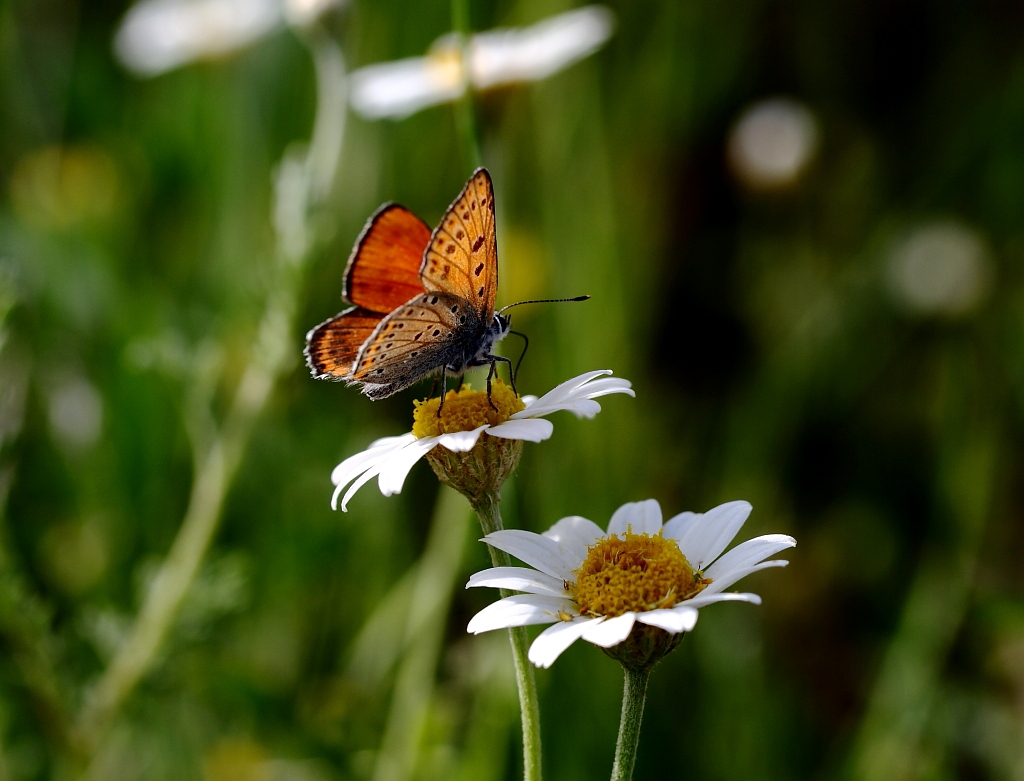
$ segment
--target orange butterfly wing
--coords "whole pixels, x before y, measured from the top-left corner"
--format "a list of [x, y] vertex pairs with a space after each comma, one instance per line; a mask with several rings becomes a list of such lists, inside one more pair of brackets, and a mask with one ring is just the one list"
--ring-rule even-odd
[[498, 274], [493, 185], [487, 171], [481, 167], [475, 172], [430, 237], [419, 272], [423, 287], [429, 291], [442, 291], [452, 293], [467, 300], [483, 322], [490, 323], [494, 313]]
[[343, 296], [349, 302], [372, 312], [388, 314], [425, 290], [419, 272], [424, 252], [430, 239], [430, 231], [427, 225], [410, 211], [396, 204], [384, 204], [368, 221], [355, 244], [344, 275]]
[[314, 378], [319, 379], [344, 380], [351, 379], [352, 367], [361, 348], [385, 316], [359, 307], [353, 307], [319, 325], [307, 333], [307, 344], [304, 352], [308, 366]]

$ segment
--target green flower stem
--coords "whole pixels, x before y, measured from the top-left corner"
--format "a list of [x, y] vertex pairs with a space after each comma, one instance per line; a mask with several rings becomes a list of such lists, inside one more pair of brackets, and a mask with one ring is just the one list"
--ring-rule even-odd
[[[540, 721], [538, 695], [533, 667], [528, 659], [528, 637], [524, 627], [509, 628], [509, 633], [513, 656], [521, 713], [523, 739], [524, 781], [540, 781], [542, 774]], [[485, 534], [503, 529], [498, 496], [486, 495], [473, 505]], [[508, 554], [488, 545], [492, 564], [496, 567], [511, 566], [511, 560]], [[511, 596], [513, 592], [501, 590], [501, 597]]]
[[468, 45], [470, 30], [469, 9], [468, 0], [452, 0], [451, 6], [453, 30], [458, 34], [462, 52], [462, 77], [464, 81], [464, 92], [455, 103], [455, 119], [463, 152], [470, 169], [474, 170], [482, 166], [482, 156], [480, 150], [471, 91], [472, 87], [469, 80]]
[[610, 781], [630, 781], [632, 777], [636, 756], [650, 670], [637, 670], [624, 667], [625, 678], [622, 708], [615, 757]]

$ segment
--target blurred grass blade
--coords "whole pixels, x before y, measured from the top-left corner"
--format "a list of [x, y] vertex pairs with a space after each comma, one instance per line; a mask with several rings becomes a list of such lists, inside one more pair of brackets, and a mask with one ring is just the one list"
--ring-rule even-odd
[[406, 781], [414, 776], [425, 721], [433, 692], [453, 592], [461, 571], [461, 563], [471, 512], [465, 499], [450, 488], [440, 487], [426, 548], [417, 569], [404, 634], [405, 654], [398, 669], [385, 731], [373, 772], [373, 781]]

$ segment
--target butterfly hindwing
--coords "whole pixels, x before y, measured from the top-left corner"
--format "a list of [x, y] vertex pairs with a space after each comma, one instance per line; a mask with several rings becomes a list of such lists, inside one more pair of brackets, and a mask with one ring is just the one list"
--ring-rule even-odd
[[396, 204], [385, 204], [368, 221], [355, 244], [344, 275], [343, 297], [351, 303], [373, 312], [388, 314], [424, 290], [419, 274], [423, 255], [430, 239], [430, 231], [427, 225], [410, 211]]
[[383, 315], [358, 307], [352, 307], [312, 329], [307, 335], [307, 343], [305, 353], [307, 363], [314, 378], [321, 379], [343, 380], [349, 379], [352, 372], [352, 366], [360, 349], [382, 320]]
[[494, 312], [497, 286], [497, 252], [493, 186], [488, 172], [481, 168], [475, 172], [431, 236], [423, 256], [420, 277], [424, 288], [430, 291], [444, 291], [458, 295], [470, 303], [480, 319], [489, 324]]
[[398, 391], [445, 365], [463, 363], [475, 347], [475, 340], [469, 335], [478, 333], [481, 327], [478, 315], [468, 301], [454, 294], [437, 291], [419, 295], [382, 320], [360, 350], [355, 360], [350, 381], [364, 384], [363, 392], [372, 398], [382, 398]]

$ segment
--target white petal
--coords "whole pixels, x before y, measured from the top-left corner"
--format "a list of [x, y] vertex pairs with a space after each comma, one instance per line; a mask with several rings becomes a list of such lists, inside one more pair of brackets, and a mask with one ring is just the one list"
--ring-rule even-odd
[[751, 505], [744, 501], [733, 501], [711, 509], [693, 523], [683, 538], [678, 540], [679, 547], [693, 568], [704, 569], [725, 549], [739, 531], [752, 509]]
[[535, 594], [562, 597], [566, 596], [564, 581], [533, 569], [517, 567], [494, 567], [473, 574], [465, 587], [488, 587], [501, 588]]
[[708, 594], [706, 589], [695, 597], [686, 601], [672, 609], [678, 609], [682, 606], [697, 608], [720, 602], [733, 601], [745, 602], [757, 605], [761, 605], [761, 599], [758, 595], [750, 593], [739, 593], [733, 592]]
[[582, 634], [583, 639], [596, 645], [607, 648], [618, 644], [627, 638], [635, 622], [636, 614], [630, 612], [616, 617], [607, 619], [600, 624], [592, 624], [586, 628]]
[[730, 587], [741, 579], [755, 572], [765, 569], [775, 567], [783, 567], [788, 565], [788, 561], [784, 560], [770, 560], [756, 565], [731, 571], [722, 575], [705, 588], [698, 597], [705, 594], [712, 594], [719, 593]]
[[[369, 469], [364, 473], [350, 485], [343, 498], [341, 504], [341, 508], [343, 512], [347, 512], [347, 504], [358, 490], [360, 488], [371, 479], [379, 474], [382, 463], [378, 463], [373, 468]], [[336, 489], [332, 497], [332, 508], [336, 509], [338, 495], [344, 486], [340, 484]]]
[[677, 634], [683, 632], [691, 631], [696, 624], [698, 612], [695, 608], [688, 606], [678, 606], [671, 609], [661, 609], [637, 614], [637, 621], [652, 626], [663, 629], [671, 634]]
[[584, 392], [587, 399], [592, 399], [611, 394], [618, 393], [625, 393], [635, 398], [635, 392], [632, 391], [632, 383], [622, 378], [610, 377], [601, 379], [597, 379], [589, 382], [574, 392], [573, 397], [580, 397]]
[[553, 540], [534, 533], [522, 530], [501, 530], [484, 536], [483, 541], [515, 557], [541, 571], [563, 580], [574, 581], [573, 571], [579, 568], [583, 559], [567, 547]]
[[414, 464], [435, 446], [432, 437], [427, 437], [413, 442], [396, 452], [381, 464], [378, 484], [383, 495], [390, 496], [400, 492], [406, 477]]
[[578, 388], [587, 382], [600, 376], [613, 374], [611, 370], [597, 370], [580, 375], [564, 382], [539, 398], [532, 404], [528, 404], [525, 409], [513, 415], [512, 419], [518, 419], [534, 417], [531, 411], [534, 408], [541, 408], [556, 405], [570, 395]]
[[614, 15], [606, 8], [599, 6], [589, 6], [554, 16], [523, 29], [496, 30], [474, 35], [471, 40], [471, 68], [474, 87], [481, 89], [521, 81], [533, 81], [545, 78], [596, 51], [610, 37], [614, 24]]
[[350, 74], [351, 103], [356, 112], [369, 119], [391, 118], [399, 119], [430, 106], [456, 99], [464, 90], [461, 62], [457, 53], [439, 49], [430, 56], [410, 58], [367, 66]]
[[603, 617], [594, 619], [578, 616], [571, 621], [561, 621], [546, 629], [535, 639], [529, 650], [528, 658], [536, 667], [547, 668], [574, 642], [588, 629], [588, 625], [592, 625], [604, 621]]
[[628, 528], [635, 534], [644, 534], [655, 535], [662, 528], [662, 515], [660, 506], [656, 500], [650, 499], [644, 501], [627, 503], [615, 511], [609, 523], [608, 530], [608, 535], [616, 534], [621, 536], [625, 534]]
[[593, 522], [580, 516], [570, 516], [561, 519], [545, 532], [543, 536], [556, 541], [568, 548], [579, 557], [581, 561], [586, 558], [589, 547], [604, 536], [604, 531]]
[[367, 469], [369, 464], [375, 463], [392, 451], [400, 448], [417, 439], [414, 434], [408, 433], [401, 436], [384, 438], [374, 441], [366, 450], [347, 458], [335, 467], [331, 475], [331, 481], [336, 486], [342, 486]]
[[534, 415], [539, 416], [548, 415], [558, 411], [567, 411], [573, 414], [578, 418], [583, 419], [592, 419], [601, 411], [602, 407], [598, 402], [583, 398], [585, 399], [571, 399], [558, 404], [534, 410]]
[[476, 634], [497, 629], [555, 622], [559, 620], [559, 613], [579, 614], [576, 606], [571, 600], [557, 597], [522, 594], [508, 597], [491, 604], [479, 612], [470, 621], [466, 631]]
[[524, 415], [528, 412], [531, 417], [547, 415], [560, 410], [570, 411], [579, 417], [592, 418], [602, 409], [594, 398], [614, 393], [624, 393], [631, 396], [635, 396], [629, 381], [617, 378], [609, 378], [580, 385], [561, 392], [555, 396], [553, 391], [516, 415]]
[[379, 448], [394, 447], [408, 443], [417, 439], [415, 435], [410, 432], [401, 435], [381, 437], [371, 442], [368, 449], [375, 450]]
[[797, 545], [796, 540], [788, 535], [772, 534], [762, 536], [745, 541], [716, 560], [705, 572], [706, 577], [713, 579], [726, 575], [732, 570], [750, 567], [783, 550]]
[[673, 517], [664, 524], [664, 536], [678, 541], [682, 539], [696, 521], [702, 517], [702, 514], [687, 511], [679, 514]]
[[510, 420], [488, 430], [489, 435], [498, 437], [536, 442], [540, 442], [549, 438], [553, 432], [553, 425], [550, 421], [542, 419], [528, 419]]
[[490, 427], [486, 424], [469, 431], [454, 432], [440, 435], [437, 439], [438, 444], [453, 452], [467, 452], [473, 449], [483, 431], [487, 430]]

